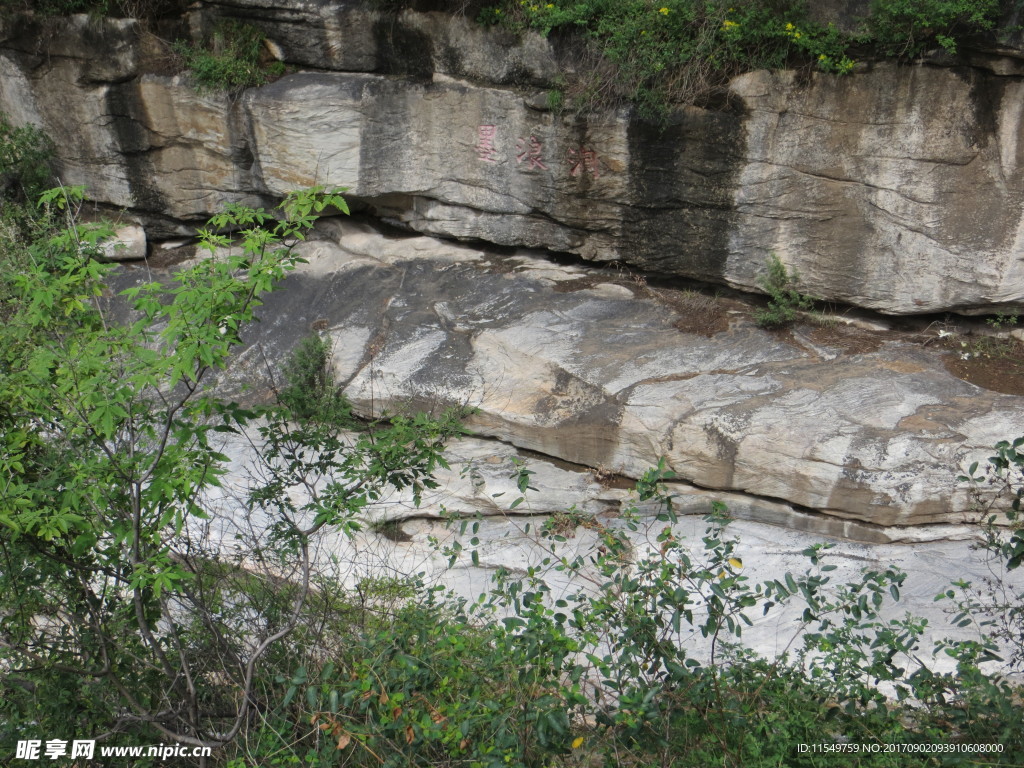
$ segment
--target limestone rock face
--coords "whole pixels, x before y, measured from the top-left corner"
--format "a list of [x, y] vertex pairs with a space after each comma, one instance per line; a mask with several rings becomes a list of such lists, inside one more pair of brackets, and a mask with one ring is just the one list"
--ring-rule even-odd
[[730, 232], [725, 278], [733, 284], [748, 285], [759, 267], [750, 256], [757, 247], [774, 251], [799, 272], [808, 292], [883, 311], [907, 313], [979, 307], [1020, 302], [1024, 285], [1024, 261], [1021, 257], [1021, 220], [1016, 214], [1002, 219], [998, 211], [1017, 207], [1022, 191], [1023, 148], [1018, 139], [1024, 91], [1015, 80], [992, 78], [975, 70], [885, 65], [866, 76], [846, 78], [813, 77], [809, 84], [796, 84], [794, 73], [752, 73], [732, 83], [746, 104], [746, 162], [738, 178], [734, 205], [740, 221]]
[[[273, 195], [316, 182], [348, 187], [353, 195], [370, 201], [381, 214], [427, 234], [580, 252], [599, 260], [616, 257], [612, 232], [620, 230], [622, 199], [628, 195], [625, 173], [629, 157], [621, 122], [589, 126], [584, 132], [550, 113], [529, 108], [521, 96], [508, 90], [479, 88], [444, 79], [427, 83], [410, 83], [369, 75], [293, 75], [245, 95], [244, 108], [252, 126], [253, 152], [265, 191]], [[604, 147], [600, 155], [592, 148], [597, 141]]]
[[680, 108], [664, 127], [609, 113], [583, 121], [549, 111], [545, 94], [559, 68], [558, 51], [541, 37], [489, 30], [458, 14], [375, 11], [364, 3], [277, 3], [249, 0], [229, 5], [203, 4], [190, 17], [197, 31], [225, 14], [262, 26], [276, 55], [293, 66], [345, 71], [299, 72], [243, 94], [200, 95], [180, 76], [147, 74], [147, 39], [131, 21], [95, 21], [78, 16], [48, 33], [46, 52], [28, 30], [7, 30], [0, 51], [0, 107], [18, 123], [39, 122], [56, 141], [63, 180], [87, 185], [94, 199], [140, 212], [200, 221], [227, 201], [260, 202], [312, 183], [342, 185], [379, 216], [425, 234], [574, 253], [598, 262], [618, 261], [640, 270], [757, 290], [770, 252], [799, 274], [805, 294], [894, 314], [1011, 310], [1024, 305], [1024, 154], [1018, 130], [1024, 103], [1024, 86], [997, 68], [878, 64], [848, 77], [758, 72], [739, 77], [717, 109]]
[[112, 261], [123, 261], [144, 259], [147, 254], [147, 240], [146, 233], [143, 227], [137, 224], [129, 224], [116, 228], [113, 237], [99, 243], [105, 258]]
[[[665, 510], [651, 501], [642, 503], [620, 483], [489, 440], [469, 438], [454, 441], [445, 454], [451, 468], [436, 475], [440, 486], [425, 495], [418, 507], [408, 492], [391, 492], [361, 510], [362, 529], [351, 536], [326, 536], [316, 554], [336, 564], [338, 581], [351, 588], [382, 573], [418, 575], [426, 582], [444, 585], [470, 601], [493, 588], [492, 577], [497, 570], [523, 578], [531, 567], [557, 596], [588, 583], [602, 583], [608, 578], [589, 565], [573, 576], [557, 568], [562, 557], [590, 562], [607, 531], [613, 531], [627, 540], [626, 559], [636, 562], [659, 550], [668, 521], [657, 515]], [[805, 550], [827, 543], [828, 549], [820, 552], [834, 585], [861, 581], [864, 570], [899, 569], [907, 573], [899, 602], [885, 605], [884, 615], [895, 620], [909, 614], [929, 622], [923, 648], [942, 638], [974, 639], [973, 628], [952, 628], [944, 603], [935, 601], [935, 595], [948, 589], [953, 578], [982, 581], [991, 575], [991, 564], [971, 543], [971, 526], [926, 526], [915, 528], [882, 528], [803, 513], [781, 503], [672, 484], [676, 521], [670, 525], [672, 534], [698, 564], [704, 560], [702, 540], [707, 534], [706, 516], [712, 499], [726, 503], [732, 521], [724, 533], [736, 542], [733, 555], [741, 560], [744, 574], [753, 584], [804, 573], [810, 565]], [[232, 467], [209, 505], [220, 511], [209, 527], [213, 542], [229, 553], [237, 544], [236, 535], [266, 524], [257, 512], [251, 512], [237, 501], [246, 497], [247, 477], [244, 470], [252, 456], [252, 445], [241, 436], [229, 436], [218, 448], [233, 459]], [[772, 659], [802, 630], [802, 603], [781, 610], [753, 611], [743, 633], [744, 645]], [[690, 657], [706, 658], [711, 642], [695, 629], [681, 637]], [[520, 504], [511, 505], [522, 496], [512, 477], [521, 468], [529, 469], [531, 490]], [[940, 654], [936, 667], [955, 673], [954, 661]], [[1021, 588], [1024, 578], [1012, 571], [1004, 583]]]
[[[1024, 432], [1024, 415], [1017, 397], [982, 390], [947, 373], [939, 350], [889, 336], [868, 343], [816, 338], [813, 327], [776, 335], [758, 329], [741, 305], [701, 295], [684, 296], [576, 267], [558, 267], [527, 252], [504, 255], [453, 246], [445, 253], [429, 238], [385, 238], [363, 227], [333, 222], [322, 239], [301, 245], [309, 263], [290, 279], [285, 290], [267, 297], [263, 316], [289, 320], [257, 325], [250, 352], [243, 353], [233, 375], [247, 380], [246, 364], [258, 375], [267, 360], [283, 360], [300, 337], [317, 328], [333, 339], [335, 373], [358, 410], [366, 415], [402, 409], [472, 408], [467, 424], [476, 434], [613, 475], [637, 478], [663, 458], [680, 479], [700, 488], [741, 494], [782, 520], [804, 508], [870, 526], [902, 527], [928, 523], [962, 524], [971, 513], [970, 498], [955, 478], [970, 461], [984, 461], [996, 441]], [[770, 505], [788, 503], [790, 514]]]
[[232, 0], [231, 4], [207, 3], [193, 17], [193, 25], [202, 27], [224, 17], [241, 19], [262, 29], [278, 53], [280, 59], [299, 66], [350, 72], [371, 72], [429, 80], [434, 73], [502, 85], [550, 85], [558, 79], [559, 65], [554, 51], [545, 39], [537, 35], [518, 36], [500, 29], [486, 28], [475, 22], [475, 12], [457, 9], [458, 3], [444, 3], [447, 12], [418, 12], [410, 10], [388, 10], [380, 5], [349, 0], [302, 0], [285, 4], [268, 0]]

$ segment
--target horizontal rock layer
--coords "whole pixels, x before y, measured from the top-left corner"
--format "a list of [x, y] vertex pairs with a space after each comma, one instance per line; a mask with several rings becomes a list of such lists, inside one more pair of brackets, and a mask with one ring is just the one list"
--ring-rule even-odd
[[996, 441], [1024, 433], [1024, 414], [1018, 397], [983, 390], [946, 372], [942, 351], [899, 336], [849, 336], [835, 328], [824, 337], [811, 325], [784, 334], [759, 330], [741, 303], [667, 290], [573, 266], [559, 267], [526, 251], [503, 255], [466, 247], [444, 246], [429, 238], [383, 236], [364, 225], [335, 219], [320, 226], [320, 238], [300, 245], [307, 261], [261, 309], [264, 319], [245, 338], [251, 345], [233, 368], [232, 381], [264, 381], [267, 361], [283, 361], [300, 338], [315, 329], [333, 340], [335, 373], [359, 412], [370, 416], [406, 408], [434, 410], [457, 406], [474, 409], [466, 424], [477, 434], [612, 475], [638, 478], [663, 457], [679, 479], [699, 489], [726, 491], [750, 499], [749, 516], [789, 524], [810, 510], [839, 520], [834, 524], [814, 523], [817, 530], [868, 540], [886, 540], [871, 527], [904, 527], [928, 523], [961, 524], [972, 518], [971, 498], [956, 478], [971, 461], [985, 461]]
[[[493, 588], [492, 578], [499, 569], [514, 577], [526, 577], [529, 568], [549, 586], [552, 599], [575, 592], [583, 585], [604, 583], [608, 578], [588, 564], [575, 576], [557, 570], [561, 557], [590, 564], [608, 530], [626, 537], [625, 561], [635, 563], [661, 550], [666, 527], [697, 564], [704, 562], [703, 541], [711, 498], [725, 502], [733, 519], [725, 530], [725, 537], [736, 541], [731, 554], [742, 563], [741, 574], [754, 584], [829, 567], [831, 584], [861, 583], [865, 570], [899, 569], [908, 573], [897, 602], [886, 602], [882, 615], [897, 621], [908, 614], [928, 620], [921, 654], [941, 670], [953, 672], [956, 662], [942, 654], [933, 660], [926, 653], [941, 638], [975, 639], [973, 628], [952, 627], [949, 601], [936, 602], [935, 595], [948, 589], [953, 578], [981, 582], [991, 574], [992, 563], [969, 541], [974, 530], [966, 526], [924, 526], [912, 529], [877, 529], [856, 523], [831, 520], [788, 510], [783, 517], [766, 514], [773, 506], [778, 513], [787, 507], [737, 495], [705, 492], [674, 484], [676, 521], [656, 517], [663, 510], [651, 503], [638, 504], [635, 495], [607, 481], [514, 449], [497, 441], [468, 438], [454, 442], [446, 453], [452, 470], [438, 472], [439, 485], [416, 507], [410, 493], [391, 493], [363, 509], [362, 529], [351, 536], [324, 536], [312, 553], [344, 586], [354, 590], [365, 580], [418, 575], [426, 584], [442, 584], [470, 601]], [[252, 446], [246, 439], [233, 435], [218, 447], [233, 458], [232, 469], [207, 505], [222, 512], [207, 522], [213, 543], [227, 552], [268, 522], [238, 500], [246, 498], [246, 467], [252, 467]], [[762, 612], [759, 607], [750, 612], [751, 625], [743, 630], [743, 645], [771, 658], [785, 651], [805, 627], [799, 597], [795, 604]], [[677, 639], [692, 657], [706, 659], [711, 641], [685, 625]], [[525, 501], [510, 508], [521, 495], [512, 477], [522, 466], [532, 472]], [[1007, 585], [1024, 586], [1024, 576], [1016, 572], [1005, 575]], [[856, 541], [831, 538], [874, 532], [882, 535]], [[816, 546], [822, 563], [812, 567], [806, 552]]]
[[19, 123], [40, 123], [56, 140], [63, 180], [87, 185], [96, 200], [186, 220], [204, 218], [226, 200], [260, 201], [314, 183], [343, 185], [379, 215], [424, 233], [574, 253], [596, 261], [620, 261], [640, 269], [757, 290], [771, 251], [799, 274], [805, 294], [895, 314], [991, 311], [1024, 305], [1023, 143], [1018, 140], [1024, 93], [1020, 78], [995, 74], [1000, 68], [875, 65], [848, 77], [757, 72], [736, 79], [720, 110], [681, 108], [663, 128], [612, 113], [582, 121], [548, 111], [545, 92], [563, 63], [547, 40], [481, 28], [463, 17], [432, 13], [381, 14], [360, 3], [298, 3], [288, 6], [251, 1], [202, 7], [190, 17], [197, 31], [224, 13], [262, 25], [278, 55], [293, 65], [348, 72], [300, 72], [237, 97], [198, 94], [184, 78], [147, 74], [156, 44], [129, 21], [94, 22], [79, 16], [50, 32], [44, 47], [30, 28], [8, 28], [0, 45], [0, 107]]

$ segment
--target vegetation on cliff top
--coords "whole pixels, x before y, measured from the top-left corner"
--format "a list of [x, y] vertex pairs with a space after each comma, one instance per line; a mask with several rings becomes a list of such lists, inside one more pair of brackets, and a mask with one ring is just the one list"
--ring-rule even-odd
[[87, 13], [99, 16], [134, 18], [147, 18], [182, 11], [188, 4], [188, 0], [0, 0], [0, 14], [30, 11], [45, 15], [64, 15], [80, 13]]
[[507, 0], [482, 11], [480, 21], [520, 30], [527, 28], [577, 39], [591, 66], [580, 68], [566, 83], [568, 104], [581, 111], [623, 100], [633, 101], [646, 116], [660, 117], [674, 104], [704, 102], [732, 77], [746, 71], [810, 64], [825, 72], [844, 75], [853, 69], [857, 56], [910, 58], [933, 46], [955, 53], [959, 41], [993, 28], [999, 13], [999, 0], [873, 0], [858, 33], [848, 33], [811, 15], [806, 0]]
[[[938, 47], [954, 54], [962, 41], [993, 30], [1000, 15], [1000, 0], [871, 0], [856, 32], [848, 32], [810, 12], [807, 0], [503, 0], [480, 11], [479, 21], [519, 31], [530, 29], [563, 37], [582, 59], [564, 78], [564, 86], [552, 93], [552, 104], [582, 112], [631, 101], [645, 117], [664, 118], [673, 105], [709, 102], [732, 76], [756, 69], [809, 65], [827, 73], [846, 74], [854, 68], [856, 59], [886, 57], [909, 58]], [[229, 89], [261, 84], [269, 74], [259, 61], [261, 34], [249, 24], [222, 25], [204, 45], [177, 43], [175, 48], [202, 88]], [[0, 15], [30, 10], [45, 15], [85, 12], [102, 16], [154, 17], [183, 10], [180, 0], [0, 0]], [[411, 0], [365, 0], [370, 7], [390, 13], [418, 6]], [[455, 2], [451, 10], [464, 13], [467, 2]]]
[[182, 60], [199, 89], [205, 91], [231, 91], [262, 85], [269, 79], [283, 74], [285, 68], [283, 62], [265, 60], [264, 34], [253, 25], [230, 20], [221, 20], [213, 29], [205, 42], [199, 45], [184, 41], [177, 41], [171, 47]]

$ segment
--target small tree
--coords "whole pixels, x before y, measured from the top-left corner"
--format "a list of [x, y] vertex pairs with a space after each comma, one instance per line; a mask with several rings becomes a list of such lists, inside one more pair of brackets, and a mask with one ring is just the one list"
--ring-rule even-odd
[[790, 272], [775, 253], [769, 256], [766, 275], [757, 282], [769, 297], [768, 307], [756, 313], [755, 319], [759, 326], [769, 328], [786, 326], [795, 322], [800, 311], [810, 311], [813, 307], [813, 300], [799, 291], [799, 277], [795, 270]]
[[[219, 398], [209, 380], [224, 367], [266, 294], [300, 261], [293, 248], [325, 209], [348, 210], [339, 192], [320, 188], [289, 195], [274, 213], [230, 204], [200, 235], [211, 256], [168, 277], [122, 292], [135, 310], [132, 322], [112, 323], [104, 295], [111, 268], [90, 257], [109, 229], [75, 222], [81, 189], [51, 190], [43, 200], [67, 215], [67, 228], [26, 248], [24, 265], [13, 279], [6, 322], [0, 328], [0, 715], [10, 738], [51, 738], [77, 734], [116, 739], [118, 733], [201, 746], [225, 746], [269, 705], [263, 685], [289, 636], [315, 631], [316, 572], [311, 550], [320, 533], [355, 530], [355, 514], [388, 486], [426, 488], [454, 422], [399, 418], [347, 439], [331, 424], [274, 405], [248, 410]], [[228, 460], [214, 438], [244, 435], [257, 450], [259, 483], [237, 497], [235, 535], [215, 537], [211, 494], [219, 491]]]

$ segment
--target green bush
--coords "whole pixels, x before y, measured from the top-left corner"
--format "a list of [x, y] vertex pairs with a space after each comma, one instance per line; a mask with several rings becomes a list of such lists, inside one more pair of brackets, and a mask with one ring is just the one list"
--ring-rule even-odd
[[279, 401], [295, 419], [345, 426], [352, 423], [351, 406], [335, 383], [331, 358], [331, 345], [316, 333], [304, 338], [293, 352], [284, 369], [284, 376], [287, 384], [278, 394]]
[[[659, 521], [648, 528], [633, 505], [620, 520], [603, 522], [572, 511], [571, 522], [594, 537], [586, 545], [560, 521], [533, 531], [547, 556], [520, 577], [499, 570], [491, 590], [476, 601], [410, 606], [410, 623], [397, 619], [391, 631], [367, 634], [352, 659], [343, 653], [334, 669], [352, 670], [308, 693], [323, 738], [308, 765], [329, 765], [334, 755], [352, 765], [389, 764], [419, 766], [608, 766], [635, 765], [811, 768], [825, 761], [843, 768], [911, 768], [941, 765], [1022, 765], [1024, 739], [1017, 728], [1021, 710], [1018, 690], [980, 671], [988, 657], [982, 643], [947, 645], [959, 664], [955, 674], [933, 673], [919, 646], [925, 623], [912, 617], [886, 618], [885, 607], [899, 597], [905, 574], [890, 568], [868, 572], [848, 583], [832, 583], [827, 544], [806, 549], [807, 569], [754, 584], [743, 573], [742, 542], [729, 535], [724, 507], [714, 506], [701, 540], [691, 543], [677, 539], [672, 499], [659, 484], [671, 475], [659, 466], [638, 483], [637, 502], [660, 505]], [[796, 605], [790, 648], [775, 658], [759, 658], [742, 646], [743, 631], [757, 615]], [[859, 745], [857, 752], [801, 753], [800, 744]], [[514, 474], [520, 492], [529, 488], [529, 470], [519, 465]], [[454, 559], [475, 552], [475, 535], [468, 547], [448, 546]], [[703, 658], [692, 651], [697, 635], [711, 654]], [[898, 698], [890, 700], [878, 690], [880, 682], [891, 685]], [[995, 745], [1002, 752], [976, 752], [974, 745]], [[952, 745], [938, 755], [925, 747], [934, 744]], [[555, 592], [551, 578], [570, 585]]]
[[[153, 282], [137, 282], [119, 295], [132, 320], [114, 323], [109, 299], [112, 267], [92, 257], [108, 229], [75, 220], [82, 189], [64, 187], [43, 193], [42, 203], [71, 217], [59, 230], [22, 245], [27, 252], [10, 284], [0, 328], [0, 548], [0, 724], [6, 739], [55, 738], [55, 734], [108, 734], [113, 743], [145, 744], [163, 741], [212, 746], [231, 743], [270, 710], [276, 675], [300, 657], [318, 658], [334, 643], [323, 626], [339, 627], [351, 615], [334, 601], [337, 576], [314, 557], [317, 539], [329, 530], [343, 536], [358, 530], [357, 513], [389, 489], [428, 489], [444, 443], [458, 425], [417, 416], [376, 424], [373, 432], [341, 437], [334, 426], [294, 422], [280, 405], [249, 409], [218, 397], [208, 380], [226, 366], [264, 295], [299, 262], [293, 248], [324, 209], [348, 210], [339, 192], [316, 189], [290, 194], [273, 213], [233, 204], [212, 219], [200, 236], [211, 256]], [[229, 458], [218, 450], [226, 434], [258, 447], [246, 488], [220, 489]], [[232, 240], [223, 231], [240, 234], [242, 246], [224, 253]], [[228, 516], [211, 496], [232, 499]]]
[[869, 15], [864, 23], [865, 37], [877, 51], [887, 56], [908, 57], [916, 56], [930, 46], [940, 45], [950, 53], [956, 53], [958, 37], [992, 29], [1000, 9], [998, 0], [872, 0]]
[[813, 300], [799, 291], [799, 277], [797, 273], [789, 271], [774, 252], [769, 257], [766, 276], [757, 282], [769, 297], [768, 307], [755, 313], [755, 320], [759, 326], [767, 328], [783, 327], [791, 324], [798, 319], [800, 312], [813, 310]]
[[588, 0], [584, 2], [508, 2], [484, 11], [480, 20], [520, 29], [533, 28], [546, 35], [553, 31], [577, 36], [584, 52], [595, 64], [568, 90], [575, 109], [584, 110], [631, 99], [646, 117], [662, 118], [674, 103], [699, 101], [736, 74], [749, 69], [784, 66], [792, 54], [821, 44], [829, 37], [825, 31], [807, 21], [801, 2], [792, 0], [770, 10], [755, 0], [735, 1], [671, 0], [655, 3], [643, 0]]
[[35, 205], [38, 195], [52, 184], [51, 158], [52, 148], [50, 140], [36, 127], [29, 125], [17, 128], [13, 127], [4, 114], [0, 112], [0, 322], [4, 321], [13, 309], [10, 301], [13, 297], [13, 280], [27, 264], [29, 257], [26, 243], [43, 239], [53, 233], [57, 222], [49, 209]]
[[264, 64], [262, 60], [264, 34], [252, 25], [226, 19], [216, 26], [209, 40], [202, 45], [195, 45], [180, 41], [174, 44], [173, 49], [181, 57], [200, 90], [209, 91], [233, 91], [265, 84], [269, 78], [283, 74], [284, 66], [282, 62], [276, 61]]
[[572, 105], [579, 111], [608, 107], [627, 100], [633, 102], [645, 117], [664, 118], [675, 104], [704, 102], [736, 74], [757, 69], [809, 64], [827, 73], [844, 74], [853, 70], [855, 49], [867, 55], [906, 57], [917, 55], [929, 45], [940, 45], [955, 52], [958, 39], [991, 29], [999, 11], [997, 0], [875, 0], [859, 34], [852, 35], [810, 19], [805, 0], [549, 0], [507, 0], [484, 10], [478, 18], [484, 24], [501, 24], [516, 30], [532, 29], [576, 40], [584, 63], [568, 90]]
[[51, 159], [53, 150], [51, 141], [40, 129], [31, 125], [13, 127], [4, 114], [0, 112], [0, 199], [17, 204], [34, 203], [40, 193], [51, 185], [52, 179]]
[[181, 12], [187, 5], [187, 0], [0, 0], [0, 18], [30, 11], [40, 16], [62, 16], [80, 13], [86, 13], [98, 17], [120, 17], [146, 19], [162, 15]]
[[[989, 556], [989, 567], [994, 576], [991, 580], [979, 584], [958, 580], [942, 595], [955, 606], [955, 623], [974, 624], [988, 637], [1003, 644], [1009, 651], [1009, 662], [1016, 670], [1024, 669], [1024, 590], [1015, 590], [1005, 584], [1004, 575], [1021, 567], [1024, 558], [1024, 437], [1011, 441], [1002, 441], [995, 446], [995, 453], [981, 470], [977, 462], [969, 467], [968, 474], [960, 477], [960, 481], [969, 485], [974, 499], [974, 506], [983, 519], [981, 548]], [[989, 645], [986, 650], [995, 653], [995, 645]]]
[[574, 646], [566, 639], [539, 637], [532, 642], [525, 635], [471, 625], [464, 613], [437, 606], [411, 604], [397, 613], [388, 626], [363, 634], [344, 656], [343, 674], [322, 675], [313, 699], [314, 719], [331, 736], [319, 746], [325, 764], [341, 750], [354, 765], [382, 765], [390, 768], [459, 764], [498, 768], [514, 765], [546, 765], [555, 756], [571, 752], [571, 702], [566, 702], [559, 668]]

